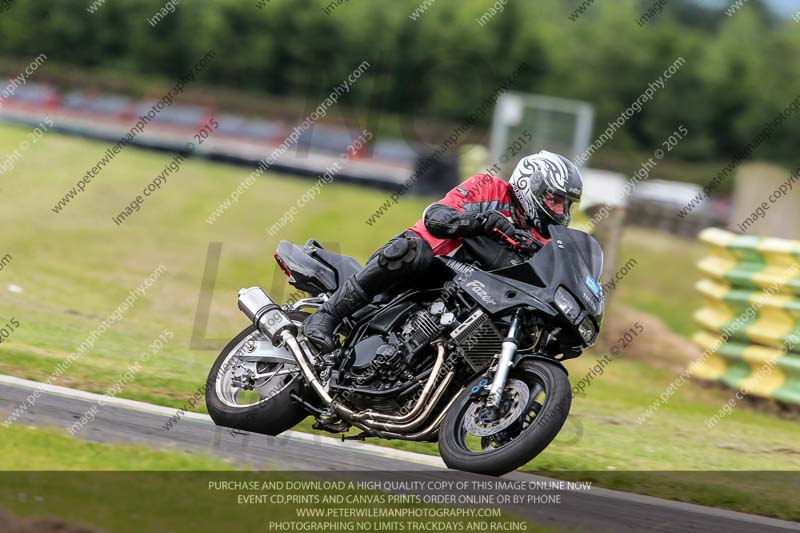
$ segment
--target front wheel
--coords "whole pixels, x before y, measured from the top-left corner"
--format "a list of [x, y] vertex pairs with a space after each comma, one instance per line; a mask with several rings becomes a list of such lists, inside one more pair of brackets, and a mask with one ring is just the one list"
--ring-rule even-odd
[[516, 469], [527, 463], [544, 450], [557, 435], [567, 418], [571, 405], [571, 387], [565, 372], [555, 364], [537, 360], [523, 360], [511, 371], [498, 410], [490, 410], [485, 408], [483, 399], [472, 398], [471, 389], [481, 381], [480, 377], [468, 386], [447, 414], [440, 429], [439, 442], [440, 455], [449, 468], [485, 475], [499, 476]]

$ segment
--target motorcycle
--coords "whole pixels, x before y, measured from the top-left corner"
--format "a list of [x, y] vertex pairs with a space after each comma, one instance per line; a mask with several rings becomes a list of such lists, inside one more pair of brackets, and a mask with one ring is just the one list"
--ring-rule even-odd
[[280, 434], [312, 415], [315, 428], [342, 435], [343, 439], [377, 438], [438, 442], [441, 457], [449, 468], [497, 477], [530, 462], [550, 444], [565, 423], [571, 406], [571, 388], [563, 361], [578, 356], [595, 342], [602, 322], [604, 300], [599, 281], [604, 256], [598, 242], [586, 233], [555, 225], [550, 241], [530, 258], [521, 254], [522, 242], [503, 234], [515, 259], [501, 268], [487, 270], [444, 256], [435, 257], [433, 266], [411, 289], [381, 295], [337, 326], [342, 345], [332, 354], [321, 353], [302, 335], [302, 322], [361, 266], [352, 258], [328, 251], [312, 238], [303, 247], [282, 240], [274, 257], [292, 285], [310, 296], [280, 307], [259, 286], [239, 290], [238, 305], [251, 324], [224, 348], [210, 371], [206, 391], [207, 410], [217, 425], [271, 435]]

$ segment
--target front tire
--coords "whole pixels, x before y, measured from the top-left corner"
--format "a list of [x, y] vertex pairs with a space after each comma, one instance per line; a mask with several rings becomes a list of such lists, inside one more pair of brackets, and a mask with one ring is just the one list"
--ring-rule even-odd
[[[303, 380], [300, 374], [274, 377], [272, 387], [266, 397], [261, 397], [253, 391], [246, 391], [256, 396], [250, 401], [245, 401], [239, 406], [237, 401], [243, 391], [231, 392], [226, 381], [226, 372], [230, 371], [230, 359], [249, 338], [262, 335], [251, 325], [236, 336], [221, 352], [211, 369], [207, 381], [205, 396], [208, 412], [215, 424], [221, 426], [275, 436], [295, 426], [309, 415], [307, 411], [291, 397], [292, 393], [299, 397], [303, 397]], [[296, 312], [288, 315], [296, 322], [302, 322], [309, 314]]]
[[476, 436], [467, 432], [466, 417], [475, 413], [470, 390], [483, 379], [479, 376], [464, 391], [445, 417], [440, 430], [439, 439], [440, 455], [449, 468], [485, 475], [498, 476], [508, 473], [526, 464], [544, 450], [557, 435], [567, 418], [571, 405], [571, 387], [565, 371], [553, 363], [537, 360], [522, 360], [509, 376], [509, 384], [514, 379], [518, 388], [520, 382], [526, 384], [529, 390], [528, 402], [521, 409], [522, 414], [511, 426], [493, 435]]

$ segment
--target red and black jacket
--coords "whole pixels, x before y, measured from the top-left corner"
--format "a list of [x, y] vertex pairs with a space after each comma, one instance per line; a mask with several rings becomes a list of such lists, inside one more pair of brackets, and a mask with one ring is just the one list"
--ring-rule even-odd
[[[409, 229], [417, 234], [430, 245], [435, 255], [448, 255], [460, 260], [471, 262], [476, 260], [487, 268], [499, 268], [504, 261], [497, 257], [497, 241], [491, 237], [483, 235], [475, 220], [477, 216], [488, 211], [497, 211], [515, 221], [513, 200], [511, 188], [505, 181], [487, 174], [479, 174], [473, 176], [447, 193], [444, 198], [426, 208], [421, 219]], [[531, 229], [531, 236], [543, 245], [549, 241]]]

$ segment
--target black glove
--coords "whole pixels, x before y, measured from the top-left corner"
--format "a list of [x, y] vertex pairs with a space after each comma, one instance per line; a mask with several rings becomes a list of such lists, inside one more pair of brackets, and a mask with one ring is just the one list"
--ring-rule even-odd
[[531, 255], [541, 249], [543, 245], [538, 241], [527, 231], [519, 229], [516, 229], [510, 236], [522, 246], [523, 251]]
[[482, 225], [483, 231], [488, 236], [500, 239], [503, 239], [498, 233], [494, 231], [496, 229], [509, 236], [510, 236], [516, 231], [516, 227], [514, 225], [507, 217], [496, 211], [488, 211], [479, 215], [478, 219]]

